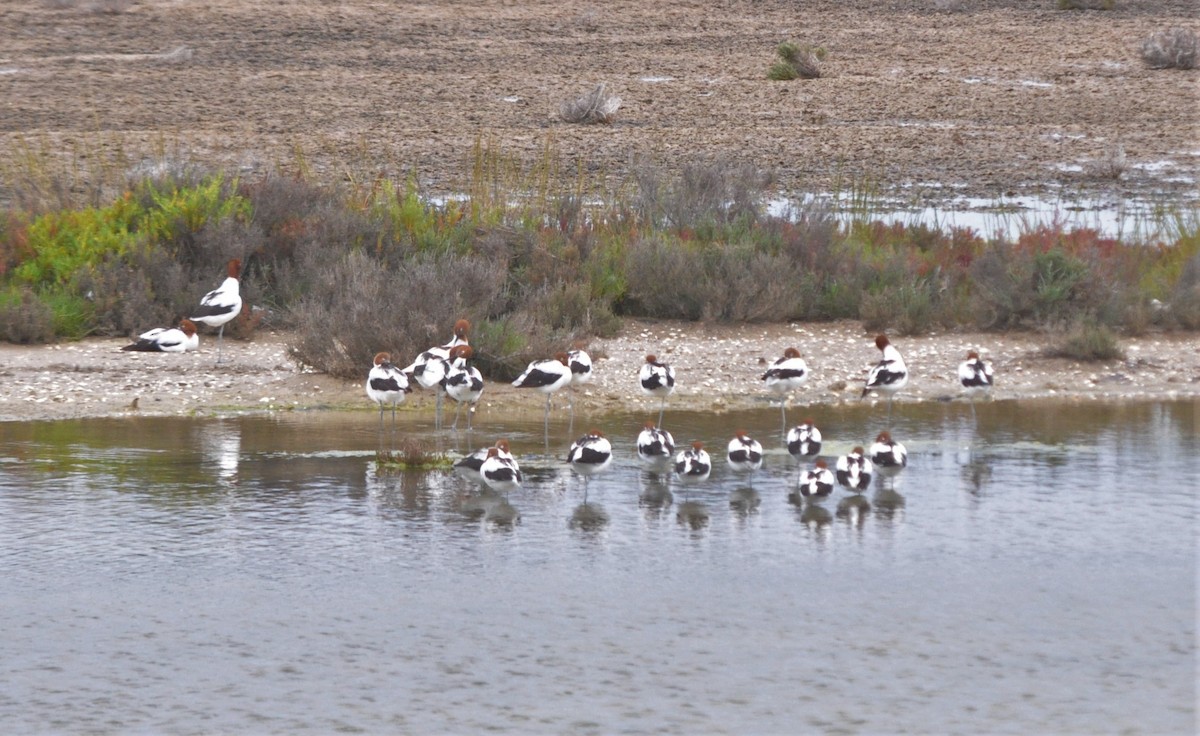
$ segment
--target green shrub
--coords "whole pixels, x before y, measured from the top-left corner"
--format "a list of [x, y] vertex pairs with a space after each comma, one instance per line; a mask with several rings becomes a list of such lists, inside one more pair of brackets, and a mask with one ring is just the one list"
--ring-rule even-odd
[[1055, 344], [1046, 350], [1048, 356], [1091, 362], [1124, 358], [1124, 352], [1121, 348], [1114, 332], [1106, 326], [1090, 319], [1084, 319], [1076, 322], [1066, 331], [1059, 336]]

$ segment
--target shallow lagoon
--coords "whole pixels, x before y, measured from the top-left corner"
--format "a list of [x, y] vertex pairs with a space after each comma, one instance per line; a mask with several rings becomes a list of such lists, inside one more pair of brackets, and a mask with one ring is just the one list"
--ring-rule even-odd
[[[374, 414], [285, 414], [218, 419], [142, 419], [0, 424], [0, 724], [6, 732], [517, 731], [762, 733], [920, 731], [1191, 733], [1195, 726], [1198, 418], [1196, 402], [1103, 405], [1000, 401], [980, 408], [977, 427], [964, 404], [898, 405], [892, 433], [909, 447], [912, 461], [888, 498], [860, 521], [836, 516], [837, 491], [822, 522], [786, 500], [796, 467], [781, 447], [777, 410], [714, 415], [668, 411], [665, 423], [681, 444], [698, 438], [720, 453], [734, 429], [745, 428], [767, 445], [769, 458], [750, 489], [719, 461], [710, 481], [688, 492], [709, 519], [679, 518], [684, 493], [636, 468], [631, 445], [643, 416], [577, 417], [572, 433], [556, 417], [546, 442], [538, 413], [440, 441], [459, 452], [509, 436], [527, 474], [526, 487], [508, 499], [521, 518], [511, 525], [480, 516], [473, 486], [449, 472], [379, 472], [372, 456], [378, 441]], [[608, 516], [605, 524], [572, 524], [582, 500], [581, 485], [560, 460], [571, 437], [594, 425], [607, 433], [620, 453], [613, 469], [592, 481], [589, 499]], [[882, 407], [815, 408], [830, 456], [871, 440], [885, 419]], [[401, 433], [424, 433], [429, 422], [405, 416]]]

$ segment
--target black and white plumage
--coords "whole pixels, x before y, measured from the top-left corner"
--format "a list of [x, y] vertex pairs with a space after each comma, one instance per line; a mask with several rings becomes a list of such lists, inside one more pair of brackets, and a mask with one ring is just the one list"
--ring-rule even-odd
[[781, 406], [782, 426], [786, 428], [787, 424], [786, 415], [786, 406], [789, 395], [794, 391], [798, 389], [808, 380], [809, 374], [808, 368], [798, 349], [791, 347], [784, 350], [784, 355], [773, 363], [761, 378], [765, 383], [766, 388], [780, 398]]
[[972, 413], [975, 413], [974, 402], [976, 398], [989, 396], [994, 384], [994, 371], [991, 364], [981, 359], [977, 351], [972, 350], [968, 352], [967, 359], [959, 365], [957, 373], [959, 382], [967, 396], [971, 401]]
[[895, 394], [906, 386], [909, 380], [909, 371], [900, 353], [890, 342], [886, 335], [880, 333], [875, 340], [876, 347], [883, 353], [881, 359], [869, 373], [860, 400], [873, 390], [887, 396], [889, 408], [888, 412], [890, 421], [892, 402]]
[[810, 418], [788, 431], [786, 438], [786, 445], [789, 453], [800, 462], [814, 458], [819, 454], [822, 446], [822, 434]]
[[885, 477], [890, 477], [899, 474], [907, 465], [908, 453], [903, 444], [894, 441], [888, 431], [882, 431], [870, 447], [869, 456], [870, 460], [878, 474]]
[[511, 384], [515, 387], [533, 389], [542, 392], [546, 395], [546, 402], [544, 419], [545, 429], [548, 435], [548, 420], [551, 404], [552, 395], [559, 390], [571, 383], [572, 373], [568, 363], [568, 356], [564, 351], [555, 355], [553, 359], [536, 361], [530, 363], [522, 374]]
[[670, 364], [659, 362], [656, 355], [647, 355], [644, 362], [639, 371], [639, 384], [644, 394], [661, 399], [660, 414], [656, 426], [661, 426], [667, 398], [675, 389], [675, 370]]
[[374, 356], [372, 368], [369, 372], [365, 387], [368, 398], [378, 404], [380, 409], [380, 427], [382, 431], [384, 408], [389, 404], [392, 409], [392, 423], [395, 428], [395, 407], [404, 401], [407, 393], [411, 390], [407, 376], [392, 364], [390, 353], [380, 352]]
[[487, 454], [480, 468], [480, 474], [485, 484], [494, 491], [505, 494], [520, 487], [523, 479], [519, 466], [515, 458], [510, 455], [502, 456], [500, 447], [492, 447], [487, 450]]
[[831, 494], [834, 486], [835, 478], [833, 472], [829, 470], [824, 460], [818, 460], [813, 467], [804, 473], [801, 477], [799, 488], [800, 495], [805, 498], [823, 498]]
[[593, 377], [593, 362], [589, 354], [580, 347], [576, 348], [568, 352], [568, 365], [572, 373], [571, 386], [578, 385], [590, 382]]
[[217, 288], [209, 292], [201, 299], [200, 304], [189, 317], [193, 322], [219, 328], [217, 364], [222, 363], [223, 328], [225, 324], [236, 318], [241, 312], [243, 303], [240, 294], [240, 283], [241, 263], [240, 259], [231, 259], [227, 265], [227, 277]]
[[647, 421], [636, 439], [636, 450], [639, 460], [646, 469], [655, 472], [662, 472], [670, 467], [674, 453], [675, 445], [673, 437], [669, 431], [655, 426], [653, 421]]
[[141, 334], [135, 342], [120, 349], [124, 351], [157, 352], [179, 353], [198, 349], [199, 341], [196, 326], [191, 320], [183, 319], [177, 328], [155, 328]]
[[836, 478], [838, 483], [847, 489], [855, 493], [861, 493], [869, 487], [873, 472], [873, 466], [871, 460], [866, 457], [861, 446], [857, 446], [852, 449], [851, 453], [838, 458], [836, 466]]
[[599, 430], [592, 430], [574, 442], [568, 451], [567, 460], [575, 471], [584, 478], [584, 503], [587, 503], [588, 481], [590, 477], [599, 473], [611, 465], [613, 458], [611, 443]]
[[688, 484], [701, 482], [708, 479], [712, 469], [712, 464], [710, 456], [703, 448], [703, 444], [699, 441], [694, 441], [690, 447], [678, 453], [675, 459], [674, 472], [681, 482]]
[[727, 446], [727, 463], [734, 472], [750, 475], [751, 479], [754, 472], [760, 469], [763, 464], [763, 449], [761, 444], [752, 438], [743, 430], [738, 430]]
[[456, 410], [452, 430], [456, 431], [459, 414], [463, 404], [467, 404], [467, 431], [472, 430], [472, 419], [476, 404], [479, 400], [483, 391], [484, 383], [480, 371], [468, 362], [473, 356], [473, 350], [468, 344], [454, 346], [450, 351], [450, 364], [443, 383], [447, 395], [456, 402]]
[[470, 322], [461, 318], [455, 324], [451, 340], [444, 345], [432, 347], [421, 353], [409, 365], [402, 369], [419, 386], [424, 389], [435, 389], [435, 429], [440, 429], [442, 421], [442, 401], [443, 383], [450, 368], [450, 350], [461, 345], [469, 345]]
[[[474, 451], [455, 462], [453, 466], [455, 472], [463, 477], [484, 485], [481, 469], [492, 447], [485, 447]], [[501, 439], [494, 446], [500, 458], [516, 461], [510, 450], [510, 446], [507, 440]]]

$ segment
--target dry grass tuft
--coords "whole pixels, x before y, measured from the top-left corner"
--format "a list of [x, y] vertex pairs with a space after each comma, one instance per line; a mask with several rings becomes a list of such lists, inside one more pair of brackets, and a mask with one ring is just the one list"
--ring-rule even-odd
[[822, 47], [816, 47], [791, 41], [786, 41], [779, 44], [776, 50], [779, 60], [772, 65], [768, 72], [768, 79], [783, 81], [799, 78], [808, 79], [815, 79], [821, 76], [820, 63], [826, 58], [826, 50]]
[[1196, 67], [1198, 41], [1196, 33], [1190, 30], [1179, 28], [1156, 32], [1144, 41], [1141, 46], [1141, 56], [1148, 66], [1157, 69], [1171, 68], [1192, 69]]
[[566, 122], [589, 124], [610, 124], [614, 121], [621, 104], [621, 98], [609, 93], [605, 83], [600, 83], [589, 93], [573, 101], [563, 103], [560, 109], [560, 118]]
[[1128, 161], [1123, 145], [1117, 144], [1106, 151], [1103, 156], [1088, 162], [1085, 170], [1092, 178], [1111, 180], [1115, 181], [1120, 179], [1127, 169]]

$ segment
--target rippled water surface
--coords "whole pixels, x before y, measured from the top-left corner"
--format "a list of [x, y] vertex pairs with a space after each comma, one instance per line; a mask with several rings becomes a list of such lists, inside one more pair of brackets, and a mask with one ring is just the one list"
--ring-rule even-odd
[[[146, 419], [0, 424], [0, 728], [4, 732], [630, 732], [1194, 732], [1196, 661], [1197, 404], [1190, 402], [1098, 406], [1001, 402], [980, 407], [977, 428], [966, 405], [897, 406], [893, 434], [910, 448], [910, 467], [861, 519], [836, 514], [840, 491], [814, 510], [788, 503], [795, 466], [780, 444], [777, 410], [711, 416], [667, 410], [666, 425], [681, 443], [700, 438], [721, 458], [710, 480], [688, 493], [637, 470], [631, 445], [644, 416], [578, 416], [573, 435], [594, 425], [615, 441], [618, 462], [592, 483], [585, 517], [579, 480], [560, 462], [570, 438], [563, 421], [544, 440], [539, 415], [478, 427], [471, 438], [443, 435], [444, 448], [461, 452], [509, 436], [527, 474], [526, 486], [507, 499], [520, 520], [505, 524], [504, 508], [449, 471], [390, 473], [377, 470], [375, 414], [280, 415], [225, 419]], [[871, 440], [886, 419], [880, 408], [815, 409], [830, 456]], [[750, 488], [723, 465], [724, 443], [741, 427], [768, 446], [767, 463]], [[401, 436], [428, 433], [426, 420], [404, 419]]]

